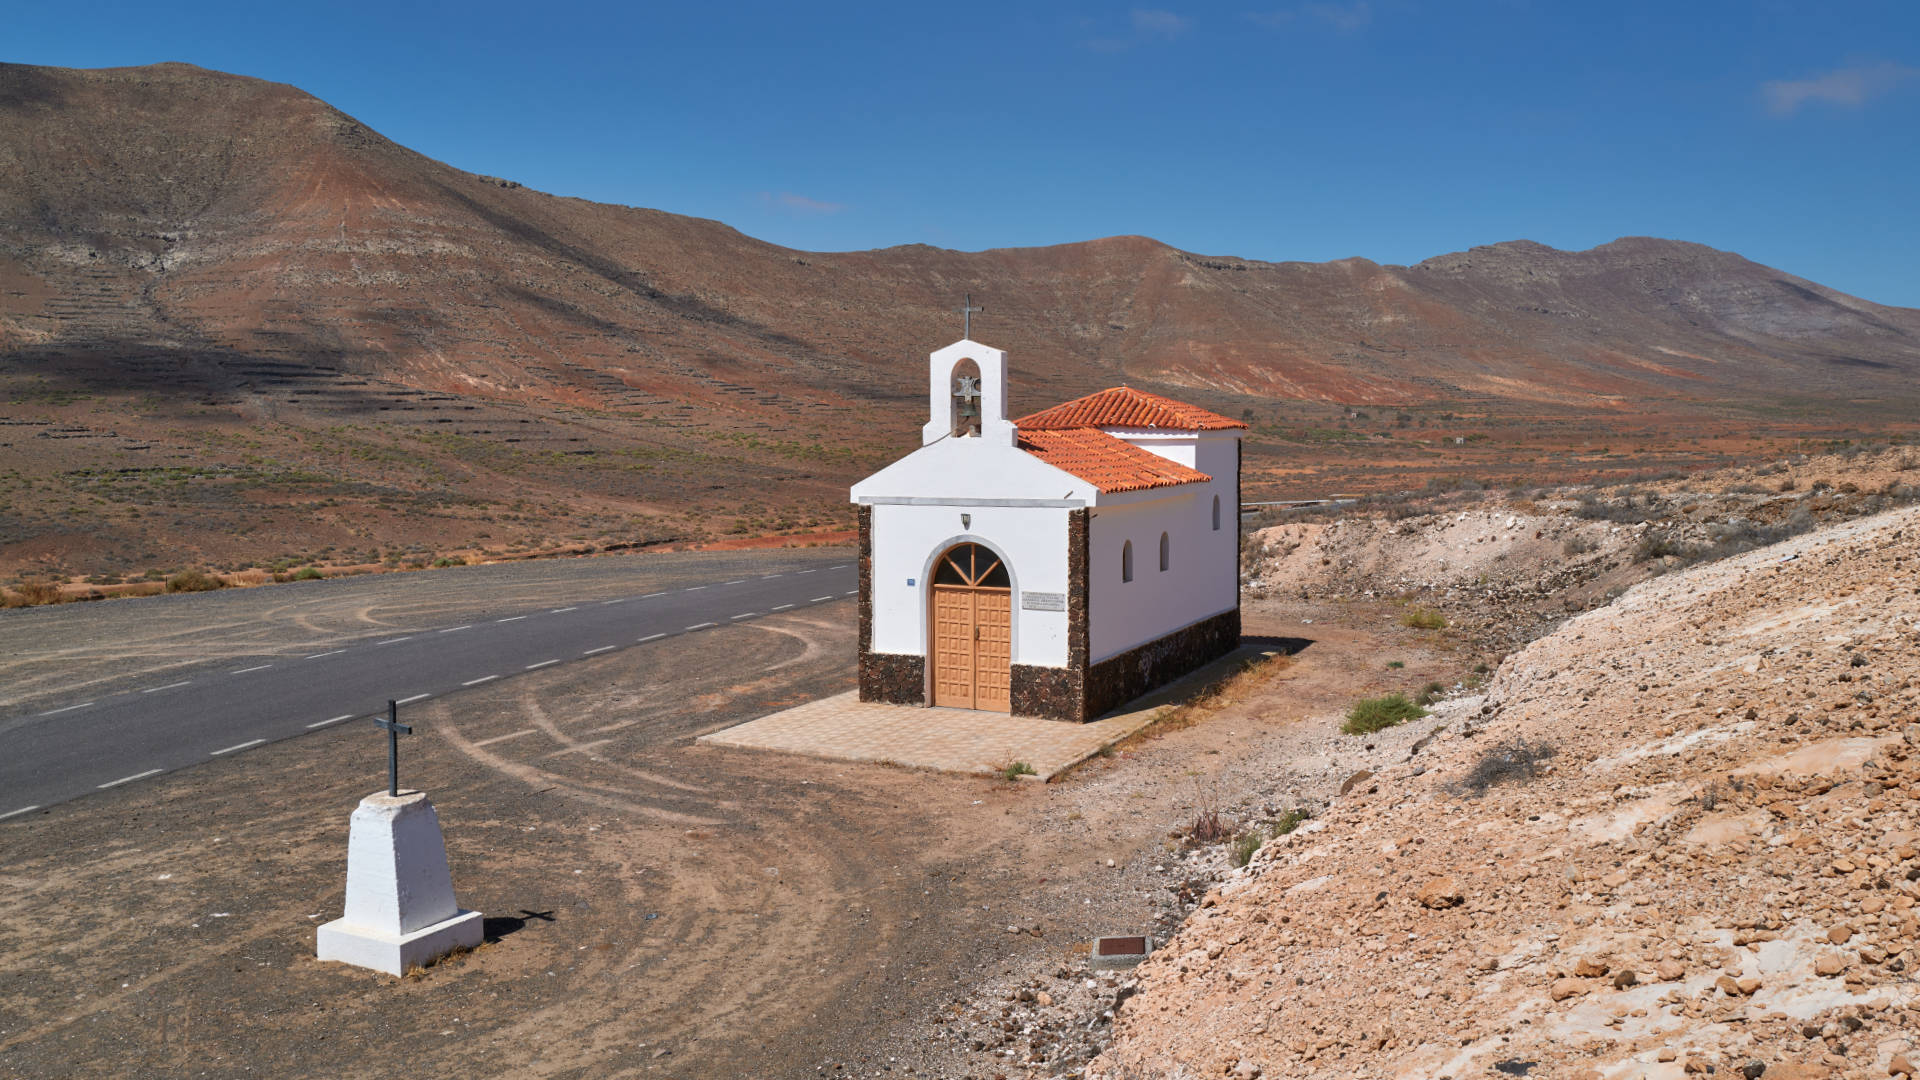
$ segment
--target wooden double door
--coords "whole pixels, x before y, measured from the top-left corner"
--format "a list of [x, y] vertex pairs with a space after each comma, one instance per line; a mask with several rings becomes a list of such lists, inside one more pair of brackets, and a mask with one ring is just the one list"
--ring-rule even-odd
[[932, 580], [930, 651], [933, 670], [933, 705], [1004, 712], [1010, 711], [1011, 614], [1010, 575], [998, 556], [980, 545], [961, 544], [941, 555]]

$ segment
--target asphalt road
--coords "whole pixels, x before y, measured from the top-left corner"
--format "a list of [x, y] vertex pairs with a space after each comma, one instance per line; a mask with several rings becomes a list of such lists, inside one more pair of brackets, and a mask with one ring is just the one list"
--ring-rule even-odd
[[[14, 697], [0, 716], [0, 820], [317, 730], [384, 715], [386, 700], [397, 700], [404, 724], [408, 706], [557, 665], [852, 596], [858, 579], [848, 552], [840, 550], [673, 560], [669, 557], [582, 560], [532, 567], [510, 564], [419, 574], [378, 576], [226, 593], [83, 605], [110, 613], [60, 611], [38, 624], [19, 619], [0, 624], [0, 643], [14, 648], [10, 680], [40, 688]], [[415, 604], [412, 617], [366, 633], [315, 628], [321, 608], [366, 613], [381, 599], [438, 588], [454, 601]], [[234, 628], [254, 618], [239, 606], [248, 605], [291, 629], [234, 643]], [[168, 625], [163, 650], [138, 630], [143, 605]], [[25, 642], [62, 633], [89, 639], [83, 647], [31, 649]], [[512, 588], [536, 577], [537, 590]], [[167, 662], [140, 661], [163, 651]], [[117, 661], [114, 638], [127, 642]], [[62, 685], [62, 669], [77, 675]]]

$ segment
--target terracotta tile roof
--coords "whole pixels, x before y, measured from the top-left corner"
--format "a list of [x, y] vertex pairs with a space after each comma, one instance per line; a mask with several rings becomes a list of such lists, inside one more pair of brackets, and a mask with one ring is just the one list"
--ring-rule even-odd
[[1020, 430], [1018, 447], [1043, 461], [1092, 484], [1102, 493], [1114, 493], [1209, 481], [1211, 477], [1187, 466], [1135, 446], [1095, 428], [1076, 428], [1061, 430]]
[[1123, 386], [1104, 390], [1021, 418], [1015, 422], [1022, 432], [1030, 431], [1104, 427], [1157, 428], [1184, 430], [1212, 430], [1247, 428], [1246, 424], [1170, 398]]

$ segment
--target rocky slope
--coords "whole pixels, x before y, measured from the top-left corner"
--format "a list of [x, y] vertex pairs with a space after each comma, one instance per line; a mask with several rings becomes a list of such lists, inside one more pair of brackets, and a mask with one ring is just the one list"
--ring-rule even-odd
[[1908, 507], [1846, 522], [1751, 552], [1640, 582], [1612, 604], [1577, 616], [1503, 662], [1482, 697], [1453, 698], [1431, 718], [1367, 738], [1382, 757], [1316, 820], [1267, 844], [1147, 963], [1115, 1022], [1115, 1044], [1086, 1071], [1090, 1077], [1294, 1076], [1413, 1077], [1504, 1075], [1610, 1078], [1885, 1076], [1912, 1072], [1920, 1026], [1920, 690], [1920, 509]]

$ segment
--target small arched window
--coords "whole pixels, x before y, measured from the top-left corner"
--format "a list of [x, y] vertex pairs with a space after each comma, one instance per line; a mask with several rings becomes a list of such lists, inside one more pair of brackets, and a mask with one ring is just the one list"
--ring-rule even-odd
[[1221, 505], [1219, 495], [1214, 495], [1212, 503], [1212, 507], [1211, 526], [1213, 531], [1219, 531], [1221, 527]]
[[1131, 541], [1126, 541], [1123, 545], [1121, 561], [1122, 578], [1123, 582], [1131, 582], [1133, 578], [1133, 552]]
[[1170, 542], [1169, 535], [1163, 531], [1159, 543], [1159, 571], [1164, 572], [1170, 568]]

